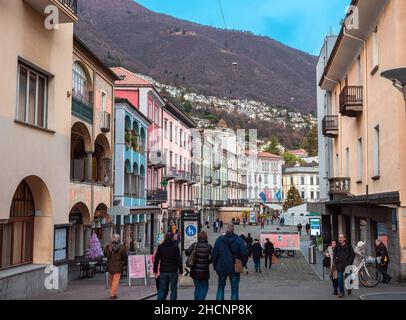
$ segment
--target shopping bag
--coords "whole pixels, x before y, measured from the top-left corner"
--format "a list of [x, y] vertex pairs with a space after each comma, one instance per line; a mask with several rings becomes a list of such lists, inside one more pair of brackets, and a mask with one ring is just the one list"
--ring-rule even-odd
[[194, 286], [194, 282], [188, 271], [181, 276], [179, 278], [179, 287], [183, 288], [188, 287], [192, 287]]

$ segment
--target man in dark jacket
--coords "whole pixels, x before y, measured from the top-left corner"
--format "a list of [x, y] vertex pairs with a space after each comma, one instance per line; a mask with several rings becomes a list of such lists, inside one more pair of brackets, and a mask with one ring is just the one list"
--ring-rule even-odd
[[210, 275], [209, 266], [212, 262], [211, 254], [212, 246], [208, 242], [208, 237], [206, 232], [202, 231], [198, 233], [198, 242], [189, 247], [185, 252], [188, 257], [192, 254], [194, 249], [195, 258], [195, 262], [191, 269], [191, 276], [194, 281], [195, 289], [194, 296], [195, 300], [205, 300], [209, 287], [209, 281]]
[[300, 237], [301, 235], [302, 225], [300, 222], [297, 226], [297, 232], [298, 230]]
[[257, 272], [261, 273], [261, 259], [263, 252], [263, 250], [260, 244], [258, 239], [255, 239], [252, 249], [252, 253], [254, 264], [256, 274]]
[[179, 271], [179, 275], [183, 275], [183, 270], [182, 261], [179, 248], [173, 240], [173, 233], [167, 233], [164, 242], [159, 246], [155, 255], [154, 264], [154, 274], [158, 274], [158, 266], [159, 264], [160, 274], [158, 296], [158, 300], [165, 300], [167, 293], [166, 291], [170, 284], [171, 294], [170, 300], [177, 300], [177, 293], [178, 273]]
[[268, 260], [269, 258], [269, 269], [271, 269], [272, 265], [272, 257], [274, 253], [274, 246], [272, 242], [271, 242], [269, 238], [267, 238], [264, 246], [265, 262], [265, 268], [267, 268], [268, 266]]
[[248, 233], [248, 235], [245, 240], [247, 249], [248, 251], [249, 256], [251, 256], [252, 252], [253, 238], [252, 238], [250, 233]]
[[238, 300], [239, 296], [238, 290], [239, 292], [240, 273], [235, 272], [235, 263], [236, 259], [241, 260], [243, 266], [246, 265], [248, 258], [248, 252], [241, 238], [234, 233], [234, 224], [227, 225], [226, 234], [219, 237], [216, 241], [212, 254], [213, 266], [218, 275], [218, 281], [217, 300], [224, 300], [224, 291], [227, 278], [230, 277], [231, 289], [231, 300]]
[[386, 247], [383, 242], [379, 239], [376, 239], [375, 243], [376, 245], [376, 257], [380, 259], [377, 265], [378, 270], [380, 271], [383, 276], [383, 283], [388, 283], [391, 281], [392, 277], [387, 273], [389, 262], [390, 262], [388, 252]]
[[[336, 247], [334, 254], [335, 263], [338, 274], [338, 282], [339, 296], [341, 299], [344, 295], [344, 285], [345, 279], [351, 274], [346, 272], [346, 268], [352, 265], [355, 257], [354, 251], [351, 245], [347, 243], [346, 236], [342, 233], [339, 237], [339, 243]], [[352, 292], [351, 289], [348, 289], [347, 292], [350, 296]]]
[[123, 270], [124, 265], [126, 265], [128, 260], [127, 251], [125, 247], [120, 242], [120, 237], [118, 234], [114, 234], [112, 238], [111, 244], [107, 245], [104, 250], [104, 256], [107, 257], [107, 269], [109, 276], [109, 283], [111, 290], [111, 299], [117, 299], [117, 293], [121, 275]]

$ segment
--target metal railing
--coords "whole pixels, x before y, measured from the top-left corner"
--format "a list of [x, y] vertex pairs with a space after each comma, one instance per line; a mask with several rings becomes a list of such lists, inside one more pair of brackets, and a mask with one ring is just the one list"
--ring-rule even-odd
[[324, 136], [331, 137], [338, 135], [338, 115], [327, 115], [323, 118], [322, 125], [322, 131]]
[[168, 199], [168, 194], [166, 190], [158, 189], [154, 189], [156, 190], [147, 190], [147, 201], [156, 202], [166, 202]]
[[76, 93], [74, 92], [72, 96], [72, 114], [90, 124], [93, 124], [93, 108], [89, 102], [89, 101], [85, 99]]
[[[344, 116], [348, 112], [354, 112], [359, 111], [358, 109], [363, 106], [363, 86], [345, 86], [341, 92], [339, 97], [340, 105], [340, 113], [344, 114]], [[358, 107], [355, 111], [353, 107]]]

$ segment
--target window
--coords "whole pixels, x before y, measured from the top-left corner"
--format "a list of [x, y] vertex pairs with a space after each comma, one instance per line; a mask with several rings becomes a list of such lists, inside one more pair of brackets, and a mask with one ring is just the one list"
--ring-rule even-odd
[[379, 63], [379, 59], [378, 40], [378, 31], [377, 26], [376, 28], [372, 34], [372, 62], [372, 66], [373, 72], [375, 68], [376, 69]]
[[314, 200], [314, 196], [315, 196], [314, 190], [311, 190], [310, 193], [310, 199], [313, 200]]
[[169, 135], [171, 143], [173, 140], [173, 125], [171, 121], [170, 123], [170, 130]]
[[349, 174], [349, 168], [350, 162], [349, 164], [350, 158], [350, 148], [347, 147], [346, 149], [345, 156], [345, 176], [347, 177], [351, 176]]
[[88, 83], [86, 74], [79, 62], [75, 62], [73, 65], [73, 75], [72, 79], [73, 83], [72, 84], [73, 94], [74, 98], [78, 99], [83, 102], [88, 103], [89, 99], [88, 87]]
[[153, 102], [154, 101], [150, 100], [148, 102], [148, 115], [149, 119], [151, 119], [152, 121], [153, 117]]
[[339, 167], [339, 156], [340, 155], [336, 154], [335, 159], [335, 163], [336, 177], [339, 177], [340, 176]]
[[266, 174], [264, 174], [264, 183], [267, 184], [268, 184], [268, 175]]
[[107, 98], [107, 94], [103, 91], [101, 93], [101, 110], [102, 112], [106, 111]]
[[18, 187], [15, 193], [11, 204], [10, 213], [10, 218], [6, 224], [0, 224], [0, 269], [25, 264], [32, 263], [33, 257], [34, 222], [35, 210], [33, 197], [30, 189], [27, 183], [24, 180]]
[[68, 259], [68, 235], [67, 228], [65, 227], [55, 227], [54, 238], [54, 262], [58, 262], [63, 261]]
[[304, 185], [305, 183], [305, 177], [301, 177], [301, 185]]
[[362, 138], [360, 138], [358, 139], [357, 150], [357, 181], [360, 182], [362, 181], [363, 171], [363, 166], [362, 147]]
[[378, 177], [380, 176], [380, 130], [379, 126], [376, 126], [374, 129], [374, 139], [373, 144], [374, 142], [373, 155], [373, 176], [377, 178]]
[[47, 96], [48, 78], [44, 75], [22, 64], [18, 64], [18, 86], [17, 109], [17, 114], [16, 118], [20, 121], [45, 128], [47, 127]]
[[301, 197], [304, 201], [305, 197], [305, 192], [303, 189], [301, 192]]
[[182, 144], [183, 138], [183, 131], [184, 130], [180, 129], [179, 140], [179, 145], [182, 146], [183, 142]]
[[314, 185], [314, 177], [310, 177], [310, 185]]
[[168, 121], [166, 118], [164, 121], [164, 130], [165, 138], [168, 139]]
[[362, 85], [361, 70], [361, 59], [359, 55], [356, 61], [356, 73], [357, 81], [357, 85]]
[[160, 126], [159, 115], [159, 111], [158, 107], [155, 107], [154, 112], [154, 120], [157, 125]]
[[290, 185], [294, 185], [294, 181], [293, 177], [290, 177]]

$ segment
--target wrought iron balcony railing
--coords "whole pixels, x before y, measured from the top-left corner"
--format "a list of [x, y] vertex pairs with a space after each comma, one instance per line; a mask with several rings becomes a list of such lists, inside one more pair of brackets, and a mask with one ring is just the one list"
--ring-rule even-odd
[[345, 116], [356, 117], [360, 111], [361, 113], [363, 109], [363, 86], [345, 86], [340, 94], [339, 98], [340, 108], [340, 113]]
[[338, 122], [338, 115], [326, 115], [323, 120], [322, 123], [322, 131], [324, 136], [329, 137], [333, 137], [337, 136], [339, 131]]

